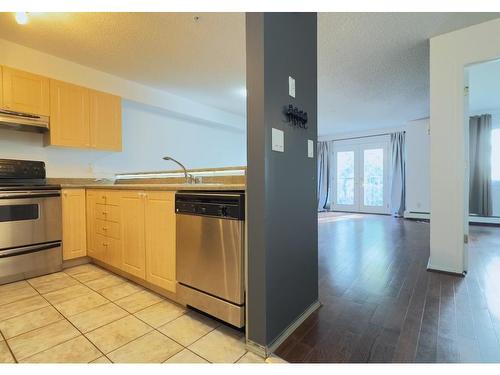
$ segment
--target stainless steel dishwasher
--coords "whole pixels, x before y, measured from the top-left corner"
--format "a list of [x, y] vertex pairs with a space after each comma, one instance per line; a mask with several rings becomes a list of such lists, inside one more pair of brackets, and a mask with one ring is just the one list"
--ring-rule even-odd
[[185, 304], [207, 313], [237, 327], [243, 327], [245, 319], [244, 314], [245, 293], [244, 286], [244, 204], [245, 193], [241, 192], [184, 192], [176, 194], [176, 270], [178, 285], [178, 296]]

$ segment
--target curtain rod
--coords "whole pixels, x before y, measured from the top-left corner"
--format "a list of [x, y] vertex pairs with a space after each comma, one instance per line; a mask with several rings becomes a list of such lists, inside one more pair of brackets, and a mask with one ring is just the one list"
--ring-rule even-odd
[[[357, 139], [367, 138], [376, 137], [387, 135], [390, 135], [398, 132], [391, 132], [389, 133], [384, 133], [372, 135], [360, 136], [356, 137], [352, 137], [336, 139], [328, 140], [333, 142], [338, 141], [348, 140]], [[406, 133], [406, 131], [401, 131], [404, 133]], [[327, 140], [326, 142], [328, 142]]]

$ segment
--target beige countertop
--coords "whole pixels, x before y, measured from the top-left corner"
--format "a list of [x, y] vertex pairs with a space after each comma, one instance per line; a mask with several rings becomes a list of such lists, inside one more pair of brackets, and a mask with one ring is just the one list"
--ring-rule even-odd
[[103, 189], [118, 190], [150, 190], [173, 191], [191, 190], [210, 191], [242, 191], [246, 190], [246, 186], [243, 184], [213, 184], [209, 183], [189, 184], [168, 184], [164, 183], [146, 184], [140, 184], [136, 183], [132, 184], [120, 183], [120, 184], [92, 182], [86, 182], [78, 183], [59, 183], [62, 189], [70, 188]]

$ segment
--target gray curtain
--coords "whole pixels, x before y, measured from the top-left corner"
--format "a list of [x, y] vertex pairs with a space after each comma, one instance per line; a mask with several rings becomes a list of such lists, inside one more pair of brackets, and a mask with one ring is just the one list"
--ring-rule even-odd
[[470, 117], [469, 122], [469, 180], [470, 185], [469, 190], [469, 213], [482, 216], [492, 216], [491, 179], [491, 134], [492, 122], [490, 113], [479, 116], [474, 116]]
[[329, 211], [331, 204], [331, 173], [333, 159], [331, 154], [332, 150], [332, 146], [333, 142], [329, 141], [322, 141], [317, 143], [318, 167], [318, 190], [317, 194], [318, 198], [318, 211]]
[[406, 193], [406, 158], [405, 135], [405, 131], [401, 132], [396, 132], [391, 134], [391, 145], [392, 179], [390, 185], [390, 203], [391, 214], [397, 217], [403, 217], [405, 209]]

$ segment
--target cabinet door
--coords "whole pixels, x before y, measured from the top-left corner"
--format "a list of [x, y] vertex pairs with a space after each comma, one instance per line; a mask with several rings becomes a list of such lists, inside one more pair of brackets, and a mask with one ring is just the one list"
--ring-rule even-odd
[[0, 107], [3, 107], [3, 68], [4, 67], [0, 66]]
[[53, 145], [73, 147], [90, 147], [89, 112], [89, 92], [86, 88], [55, 80], [50, 80], [50, 144]]
[[175, 229], [175, 193], [169, 192], [146, 192], [145, 219], [146, 245], [146, 280], [151, 283], [175, 293], [176, 288], [175, 259], [176, 244]]
[[121, 151], [122, 147], [122, 132], [121, 109], [121, 98], [116, 96], [93, 90], [89, 90], [90, 100], [90, 139], [91, 147], [97, 149], [117, 151]]
[[62, 220], [63, 242], [63, 259], [66, 260], [86, 256], [87, 252], [86, 247], [86, 206], [85, 189], [64, 189], [62, 192]]
[[86, 195], [87, 211], [87, 252], [90, 257], [103, 261], [105, 261], [105, 253], [103, 244], [106, 242], [101, 237], [96, 231], [97, 210], [98, 192], [90, 190], [88, 190]]
[[4, 66], [2, 69], [2, 76], [3, 108], [10, 110], [47, 116], [50, 114], [49, 101], [49, 79], [38, 75], [10, 68]]
[[140, 278], [145, 279], [145, 245], [144, 200], [144, 192], [140, 191], [125, 191], [120, 192], [121, 230], [122, 254], [122, 270]]

